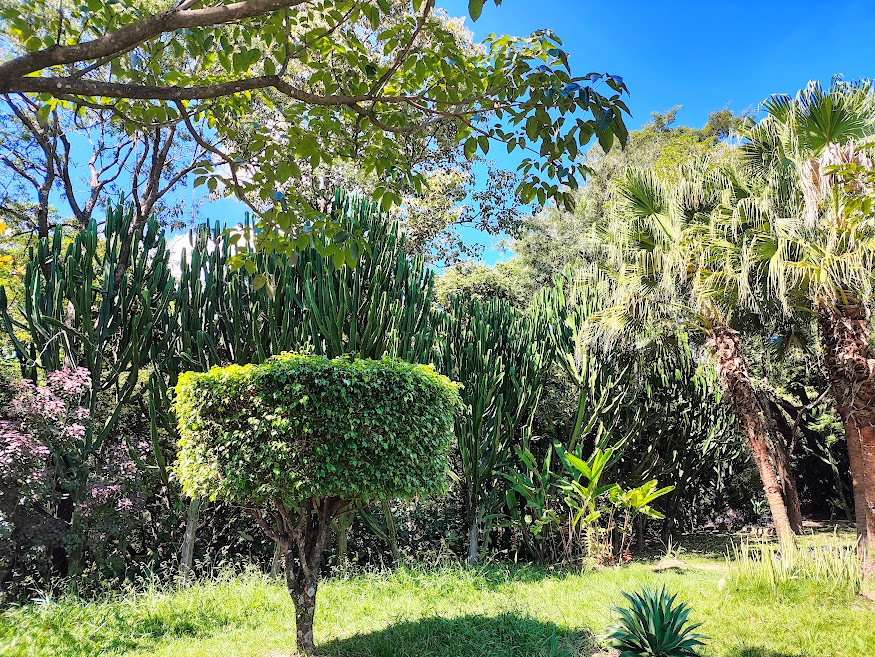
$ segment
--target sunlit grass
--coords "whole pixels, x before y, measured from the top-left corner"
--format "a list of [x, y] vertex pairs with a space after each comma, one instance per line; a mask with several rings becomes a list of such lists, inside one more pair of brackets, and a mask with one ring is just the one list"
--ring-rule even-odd
[[[600, 638], [613, 618], [610, 606], [622, 602], [620, 591], [664, 583], [692, 605], [692, 620], [705, 622], [700, 630], [712, 638], [704, 654], [725, 657], [869, 657], [875, 654], [875, 604], [843, 587], [830, 587], [800, 576], [773, 587], [737, 575], [724, 559], [714, 559], [683, 570], [656, 571], [651, 563], [636, 563], [624, 568], [572, 574], [531, 567], [493, 565], [474, 570], [463, 566], [407, 567], [384, 573], [328, 578], [320, 589], [315, 633], [320, 652], [329, 657], [531, 657], [543, 655], [588, 655], [598, 648]], [[283, 585], [251, 572], [181, 589], [151, 588], [94, 602], [63, 598], [6, 611], [0, 618], [0, 655], [22, 657], [149, 656], [180, 657], [291, 657], [294, 653], [294, 611]]]

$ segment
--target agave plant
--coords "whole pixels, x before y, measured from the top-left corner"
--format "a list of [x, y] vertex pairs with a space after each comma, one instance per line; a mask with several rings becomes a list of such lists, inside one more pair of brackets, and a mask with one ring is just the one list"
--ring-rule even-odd
[[697, 647], [704, 645], [705, 636], [694, 632], [702, 623], [690, 623], [688, 617], [691, 609], [686, 602], [675, 604], [676, 595], [669, 594], [664, 586], [657, 591], [645, 586], [641, 591], [631, 594], [623, 591], [624, 597], [632, 604], [630, 608], [612, 608], [620, 617], [618, 624], [610, 629], [608, 637], [610, 645], [620, 651], [620, 657], [697, 657]]

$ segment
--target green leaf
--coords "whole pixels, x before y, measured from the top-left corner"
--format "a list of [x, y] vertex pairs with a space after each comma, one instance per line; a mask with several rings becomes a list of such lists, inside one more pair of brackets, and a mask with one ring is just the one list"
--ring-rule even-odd
[[474, 21], [478, 20], [482, 13], [484, 2], [484, 0], [469, 0], [468, 7], [470, 16]]
[[472, 160], [476, 153], [478, 146], [478, 141], [475, 137], [471, 137], [465, 141], [464, 146], [464, 154], [467, 160]]

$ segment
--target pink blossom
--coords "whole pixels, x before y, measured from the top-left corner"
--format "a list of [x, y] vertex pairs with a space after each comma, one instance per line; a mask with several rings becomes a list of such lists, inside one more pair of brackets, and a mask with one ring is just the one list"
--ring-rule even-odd
[[91, 388], [91, 380], [89, 371], [86, 368], [78, 367], [74, 369], [63, 369], [52, 372], [47, 375], [47, 385], [58, 395], [70, 398], [73, 397], [78, 397], [86, 393]]
[[22, 433], [17, 426], [10, 422], [0, 420], [0, 479], [18, 481], [23, 488], [24, 493], [34, 490], [46, 481], [45, 462], [50, 453], [48, 448], [34, 439], [26, 433]]
[[74, 423], [67, 427], [67, 433], [71, 438], [79, 440], [84, 438], [86, 431], [86, 427], [78, 423]]

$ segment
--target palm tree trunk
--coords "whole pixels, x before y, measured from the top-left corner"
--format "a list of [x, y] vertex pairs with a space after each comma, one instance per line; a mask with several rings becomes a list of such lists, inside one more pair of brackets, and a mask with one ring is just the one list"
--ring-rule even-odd
[[794, 536], [778, 477], [771, 460], [768, 439], [769, 425], [765, 416], [766, 410], [760, 402], [752, 385], [748, 365], [741, 351], [741, 343], [739, 333], [729, 328], [717, 325], [708, 336], [708, 346], [716, 361], [717, 376], [733, 411], [737, 431], [746, 439], [757, 465], [778, 537], [783, 542], [794, 542]]
[[846, 303], [820, 307], [819, 326], [824, 358], [832, 389], [845, 430], [853, 488], [856, 530], [861, 546], [875, 547], [875, 354], [870, 346], [871, 328], [864, 308], [852, 294], [845, 293]]
[[847, 446], [853, 493], [854, 507], [854, 515], [857, 537], [861, 544], [868, 545], [870, 530], [867, 522], [866, 501], [865, 467], [863, 457], [862, 443], [860, 435], [860, 428], [848, 407], [839, 407], [839, 414], [841, 418], [845, 434]]
[[790, 463], [790, 456], [783, 437], [776, 432], [772, 434], [773, 438], [772, 444], [775, 462], [791, 527], [796, 534], [802, 534], [803, 520], [801, 506], [795, 479]]
[[867, 547], [871, 550], [875, 545], [875, 408], [870, 407], [867, 411], [865, 420], [859, 428], [864, 476], [867, 537]]

